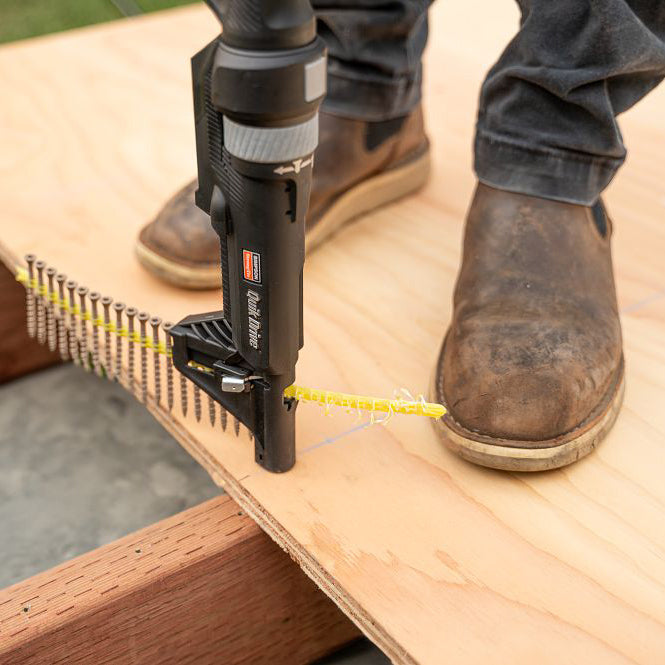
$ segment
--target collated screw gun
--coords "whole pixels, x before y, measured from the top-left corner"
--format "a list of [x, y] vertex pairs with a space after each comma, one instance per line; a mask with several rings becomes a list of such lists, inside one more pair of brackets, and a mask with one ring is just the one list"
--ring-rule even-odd
[[212, 225], [220, 238], [224, 310], [188, 317], [172, 328], [174, 366], [243, 423], [255, 436], [255, 461], [271, 472], [285, 472], [295, 464], [295, 400], [284, 396], [284, 390], [294, 382], [298, 354], [303, 345], [303, 281], [305, 218], [308, 206], [315, 149], [318, 142], [318, 110], [326, 89], [326, 48], [316, 33], [315, 19], [309, 0], [205, 0], [223, 24], [223, 34], [192, 58], [198, 176], [197, 205], [210, 215]]

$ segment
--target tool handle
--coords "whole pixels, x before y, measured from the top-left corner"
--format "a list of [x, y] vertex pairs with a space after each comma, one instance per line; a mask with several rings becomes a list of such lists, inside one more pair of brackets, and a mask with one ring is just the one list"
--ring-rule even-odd
[[311, 42], [316, 38], [316, 27], [315, 18], [309, 0], [205, 0], [208, 5], [224, 25], [223, 41], [230, 46], [240, 49], [261, 50], [278, 50], [296, 48]]

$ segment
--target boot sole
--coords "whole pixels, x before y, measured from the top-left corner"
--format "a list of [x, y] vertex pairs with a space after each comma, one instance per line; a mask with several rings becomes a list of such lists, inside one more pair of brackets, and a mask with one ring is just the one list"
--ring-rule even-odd
[[208, 290], [221, 288], [222, 284], [221, 269], [218, 265], [207, 267], [189, 267], [163, 257], [156, 253], [137, 239], [135, 246], [135, 254], [140, 264], [149, 272], [163, 281], [178, 287], [193, 290]]
[[[429, 147], [424, 152], [409, 162], [373, 177], [355, 186], [339, 197], [322, 216], [318, 223], [306, 233], [306, 252], [311, 252], [342, 228], [365, 213], [391, 203], [416, 191], [426, 184], [430, 169]], [[137, 239], [135, 250], [139, 262], [150, 272], [162, 280], [179, 287], [195, 290], [221, 289], [221, 271], [219, 265], [200, 267], [189, 267], [163, 257], [156, 253]]]
[[[475, 464], [495, 469], [518, 472], [538, 472], [562, 467], [577, 461], [594, 450], [611, 430], [620, 412], [625, 392], [624, 364], [622, 359], [617, 375], [606, 395], [590, 417], [580, 426], [571, 432], [558, 438], [540, 442], [538, 448], [519, 447], [520, 442], [485, 436], [469, 431], [454, 420], [449, 414], [434, 422], [435, 429], [447, 447], [466, 460]], [[431, 395], [437, 400], [436, 372], [432, 382]], [[488, 443], [490, 439], [497, 443]]]

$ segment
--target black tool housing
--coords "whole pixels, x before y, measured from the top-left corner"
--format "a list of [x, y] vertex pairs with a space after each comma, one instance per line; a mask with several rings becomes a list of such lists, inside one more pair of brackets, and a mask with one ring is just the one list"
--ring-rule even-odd
[[283, 398], [284, 389], [294, 382], [298, 353], [303, 344], [302, 304], [305, 219], [309, 197], [317, 136], [317, 111], [325, 92], [325, 47], [315, 33], [314, 14], [307, 0], [211, 0], [207, 1], [224, 23], [224, 33], [192, 59], [199, 185], [195, 202], [211, 216], [211, 224], [220, 237], [223, 311], [186, 318], [172, 329], [174, 365], [255, 433], [255, 460], [269, 471], [284, 472], [295, 464], [295, 400]]

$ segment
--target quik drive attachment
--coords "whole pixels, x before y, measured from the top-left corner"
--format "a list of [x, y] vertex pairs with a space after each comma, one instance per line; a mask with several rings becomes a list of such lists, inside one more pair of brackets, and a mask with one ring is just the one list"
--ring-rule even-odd
[[174, 364], [178, 369], [250, 429], [255, 439], [255, 460], [272, 473], [288, 471], [295, 463], [295, 400], [284, 397], [284, 390], [295, 381], [295, 367], [303, 340], [303, 281], [305, 217], [308, 207], [315, 148], [318, 142], [318, 109], [326, 90], [326, 48], [316, 33], [315, 19], [309, 0], [205, 0], [223, 24], [223, 33], [192, 59], [198, 169], [197, 205], [210, 215], [212, 226], [220, 237], [223, 296], [223, 311], [187, 317], [171, 329]]

